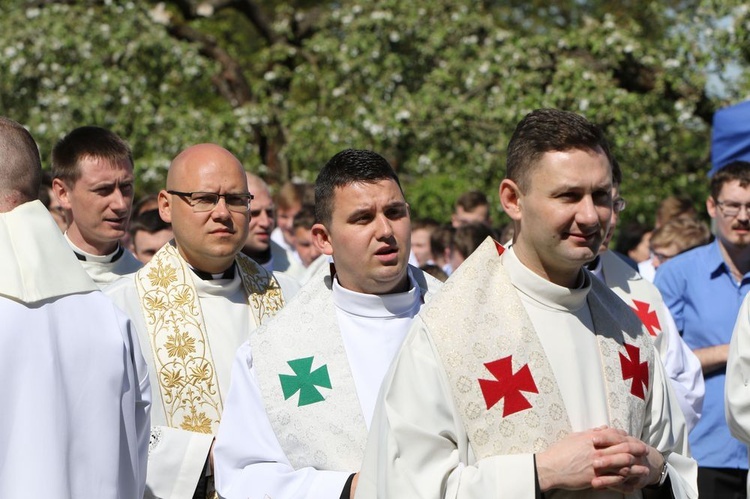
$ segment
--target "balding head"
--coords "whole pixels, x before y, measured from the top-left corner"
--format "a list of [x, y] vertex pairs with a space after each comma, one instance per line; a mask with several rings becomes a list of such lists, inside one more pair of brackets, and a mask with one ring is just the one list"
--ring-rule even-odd
[[261, 254], [268, 252], [271, 242], [271, 233], [274, 229], [276, 224], [275, 213], [275, 205], [269, 188], [265, 181], [259, 177], [250, 173], [246, 173], [249, 191], [255, 197], [251, 203], [251, 218], [249, 222], [249, 229], [248, 236], [243, 249], [243, 252], [257, 261], [263, 261]]
[[21, 204], [37, 199], [41, 181], [41, 163], [38, 149], [34, 140], [28, 131], [18, 123], [5, 117], [0, 117], [0, 212], [7, 212]]
[[211, 170], [211, 166], [222, 165], [222, 169], [228, 169], [232, 164], [237, 171], [244, 176], [244, 170], [239, 160], [230, 152], [222, 147], [214, 144], [207, 143], [190, 146], [175, 157], [170, 165], [167, 176], [166, 185], [167, 189], [182, 190], [181, 183], [194, 181]]
[[225, 198], [221, 197], [212, 210], [196, 212], [192, 207], [189, 193], [201, 192], [219, 194], [246, 194], [248, 190], [244, 169], [238, 159], [226, 149], [214, 144], [199, 144], [186, 149], [173, 160], [167, 176], [167, 189], [159, 192], [159, 209], [162, 220], [172, 223], [177, 249], [192, 267], [214, 273], [226, 270], [232, 263], [247, 237], [249, 213], [229, 210]]

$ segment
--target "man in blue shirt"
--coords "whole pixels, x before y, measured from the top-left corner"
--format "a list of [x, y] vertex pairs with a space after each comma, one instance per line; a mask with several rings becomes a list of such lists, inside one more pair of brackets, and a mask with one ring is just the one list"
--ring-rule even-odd
[[677, 256], [660, 266], [654, 281], [664, 298], [686, 343], [691, 347], [701, 363], [705, 380], [705, 397], [702, 417], [690, 435], [690, 442], [693, 454], [699, 465], [698, 484], [700, 497], [731, 498], [745, 498], [748, 463], [747, 447], [731, 436], [725, 418], [723, 401], [728, 347], [736, 319], [743, 299], [750, 289], [750, 162], [736, 161], [722, 168], [711, 178], [711, 193], [706, 203], [708, 212], [715, 224], [715, 241]]

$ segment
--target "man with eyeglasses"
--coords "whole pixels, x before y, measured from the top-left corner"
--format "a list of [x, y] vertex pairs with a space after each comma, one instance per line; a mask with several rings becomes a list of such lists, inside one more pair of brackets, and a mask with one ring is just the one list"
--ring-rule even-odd
[[254, 196], [247, 239], [242, 249], [243, 253], [253, 259], [268, 271], [283, 272], [296, 279], [301, 278], [305, 270], [303, 266], [297, 261], [289, 258], [288, 254], [279, 244], [272, 240], [272, 233], [276, 225], [276, 209], [268, 185], [259, 177], [247, 172], [247, 180], [249, 189]]
[[669, 260], [659, 267], [655, 280], [683, 338], [700, 360], [704, 375], [706, 392], [702, 417], [690, 435], [691, 448], [699, 465], [698, 484], [701, 497], [746, 497], [746, 481], [748, 465], [748, 454], [746, 445], [731, 436], [724, 414], [724, 393], [729, 343], [742, 301], [750, 289], [750, 167], [750, 162], [736, 161], [721, 168], [711, 178], [710, 195], [706, 203], [708, 213], [714, 221], [716, 240], [710, 244], [692, 249]]
[[239, 252], [246, 240], [253, 197], [248, 190], [244, 169], [239, 160], [228, 151], [214, 144], [199, 144], [186, 149], [173, 160], [167, 176], [167, 188], [158, 194], [159, 212], [163, 220], [172, 224], [175, 239], [157, 252], [149, 263], [136, 273], [114, 284], [105, 290], [131, 318], [136, 327], [149, 369], [153, 391], [152, 428], [145, 497], [203, 498], [213, 493], [212, 448], [229, 385], [231, 366], [235, 351], [249, 336], [250, 332], [272, 317], [299, 288], [293, 280], [272, 274]]
[[689, 433], [701, 417], [705, 388], [700, 363], [695, 355], [681, 338], [673, 319], [658, 290], [652, 283], [641, 276], [625, 256], [610, 250], [609, 245], [619, 222], [619, 216], [626, 206], [626, 201], [620, 194], [620, 185], [622, 181], [622, 172], [617, 161], [613, 161], [613, 207], [609, 229], [602, 242], [597, 258], [587, 265], [590, 271], [601, 280], [630, 307], [643, 323], [652, 339], [661, 359], [685, 419]]

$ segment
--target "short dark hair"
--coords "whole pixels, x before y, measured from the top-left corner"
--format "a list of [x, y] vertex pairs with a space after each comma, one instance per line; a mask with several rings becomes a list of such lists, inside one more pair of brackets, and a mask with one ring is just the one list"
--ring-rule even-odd
[[370, 150], [362, 150], [348, 149], [338, 153], [331, 158], [321, 170], [315, 182], [315, 212], [317, 221], [325, 225], [330, 224], [333, 211], [333, 201], [336, 188], [340, 188], [355, 183], [375, 183], [382, 180], [393, 180], [402, 189], [397, 175], [387, 160], [380, 155]]
[[430, 245], [433, 255], [443, 255], [446, 249], [450, 248], [455, 230], [450, 224], [443, 224], [436, 228], [430, 235]]
[[472, 254], [482, 243], [487, 237], [491, 237], [497, 239], [496, 235], [492, 229], [485, 224], [477, 223], [471, 223], [462, 226], [455, 229], [451, 243], [451, 251], [458, 251], [465, 259]]
[[615, 246], [615, 251], [627, 255], [628, 252], [636, 248], [641, 242], [645, 234], [651, 230], [650, 226], [634, 221], [618, 227], [617, 243]]
[[30, 133], [20, 124], [8, 118], [0, 116], [0, 194], [14, 198], [16, 202], [22, 203], [37, 200], [42, 178], [41, 162], [37, 145]]
[[83, 158], [100, 158], [115, 162], [126, 160], [133, 166], [132, 152], [129, 145], [120, 137], [112, 131], [96, 126], [83, 126], [75, 129], [56, 143], [52, 152], [52, 167], [53, 177], [69, 182], [75, 182], [80, 178], [81, 174], [79, 163]]
[[163, 220], [160, 215], [158, 209], [154, 209], [145, 211], [133, 218], [130, 224], [129, 231], [131, 238], [135, 239], [136, 232], [143, 231], [152, 234], [168, 229], [171, 229], [171, 224]]
[[489, 202], [487, 197], [483, 192], [472, 190], [464, 193], [458, 198], [455, 204], [456, 207], [461, 207], [465, 211], [470, 212], [481, 206], [489, 206]]
[[711, 177], [710, 186], [711, 195], [715, 201], [717, 200], [723, 186], [727, 183], [737, 180], [742, 188], [746, 188], [750, 183], [750, 162], [742, 161], [734, 161], [721, 168]]
[[522, 191], [529, 187], [530, 174], [540, 159], [546, 152], [579, 149], [591, 151], [601, 150], [607, 157], [611, 166], [614, 160], [608, 143], [601, 128], [576, 113], [554, 109], [538, 109], [526, 115], [518, 124], [511, 138], [507, 150], [506, 177], [516, 183]]
[[421, 218], [413, 219], [411, 225], [411, 231], [413, 232], [417, 230], [424, 229], [431, 233], [440, 226], [439, 222], [433, 218], [427, 217]]

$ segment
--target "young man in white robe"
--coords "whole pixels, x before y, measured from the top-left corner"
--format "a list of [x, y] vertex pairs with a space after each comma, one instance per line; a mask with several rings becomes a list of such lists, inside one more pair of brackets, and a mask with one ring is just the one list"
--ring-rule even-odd
[[137, 271], [143, 264], [119, 242], [127, 233], [134, 192], [133, 158], [129, 145], [111, 130], [93, 126], [85, 126], [73, 130], [56, 144], [52, 153], [53, 191], [65, 213], [68, 224], [65, 237], [81, 264], [97, 285], [101, 288], [127, 274]]
[[515, 223], [513, 247], [506, 249], [489, 239], [472, 254], [420, 314], [384, 382], [358, 483], [357, 498], [466, 498], [515, 497], [637, 498], [646, 488], [666, 497], [696, 497], [696, 463], [689, 456], [685, 422], [644, 326], [623, 301], [582, 268], [595, 257], [610, 223], [612, 207], [612, 159], [602, 131], [579, 115], [548, 109], [533, 111], [520, 122], [508, 146], [507, 173], [499, 188], [503, 208]]
[[610, 227], [605, 237], [597, 257], [587, 265], [588, 269], [629, 305], [643, 323], [653, 340], [668, 377], [672, 382], [672, 388], [685, 418], [688, 432], [694, 427], [700, 418], [705, 394], [705, 385], [700, 362], [696, 356], [682, 339], [673, 318], [658, 289], [615, 253], [608, 248], [619, 219], [619, 213], [625, 208], [625, 201], [620, 195], [621, 171], [616, 161], [613, 165], [613, 207]]
[[324, 254], [333, 258], [332, 266], [324, 265], [303, 287], [295, 299], [270, 322], [254, 332], [249, 341], [238, 352], [232, 376], [232, 384], [216, 444], [217, 488], [223, 498], [270, 497], [277, 499], [333, 499], [353, 497], [376, 398], [382, 379], [418, 311], [441, 283], [407, 263], [410, 252], [410, 214], [396, 174], [385, 159], [372, 151], [346, 150], [334, 156], [321, 171], [316, 182], [316, 221], [312, 229], [314, 242]]
[[160, 217], [173, 225], [174, 241], [166, 245], [139, 271], [111, 285], [106, 291], [134, 322], [150, 369], [154, 398], [146, 496], [177, 499], [210, 496], [213, 492], [213, 465], [210, 457], [228, 389], [232, 360], [236, 351], [253, 330], [277, 312], [299, 287], [293, 280], [273, 275], [239, 252], [246, 239], [252, 199], [241, 163], [228, 151], [215, 144], [199, 144], [186, 149], [173, 160], [167, 176], [167, 188], [158, 195]]
[[109, 499], [143, 497], [149, 434], [150, 394], [148, 372], [130, 321], [96, 286], [74, 257], [57, 225], [37, 196], [41, 179], [41, 165], [37, 148], [31, 136], [19, 123], [0, 117], [0, 296], [0, 396], [3, 405], [0, 411], [0, 497], [6, 498]]

